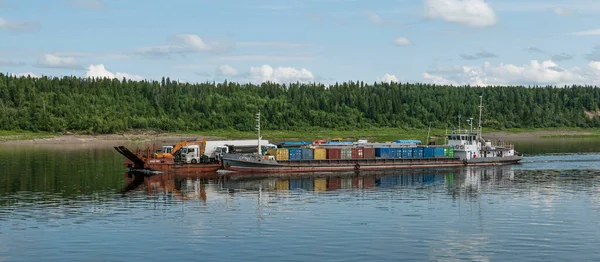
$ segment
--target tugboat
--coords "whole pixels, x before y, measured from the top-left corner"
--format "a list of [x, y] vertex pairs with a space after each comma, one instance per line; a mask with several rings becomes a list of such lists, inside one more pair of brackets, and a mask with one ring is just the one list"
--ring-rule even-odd
[[[464, 166], [504, 165], [518, 163], [523, 157], [517, 154], [512, 144], [494, 145], [489, 141], [484, 140], [482, 136], [481, 117], [483, 105], [481, 101], [484, 97], [480, 96], [479, 125], [477, 131], [472, 128], [473, 121], [470, 119], [471, 130], [454, 130], [450, 132], [446, 131], [447, 144], [441, 146], [429, 145], [424, 146], [413, 143], [368, 143], [364, 141], [336, 147], [326, 146], [322, 142], [316, 143], [310, 148], [305, 147], [296, 149], [279, 149], [273, 154], [264, 154], [259, 142], [257, 154], [223, 154], [222, 161], [224, 169], [231, 171], [254, 173], [318, 172], [327, 171], [372, 170], [413, 168], [430, 168]], [[257, 116], [258, 138], [260, 142], [260, 112]], [[298, 152], [298, 150], [308, 150], [307, 154]], [[343, 150], [348, 150], [348, 154], [339, 154]]]

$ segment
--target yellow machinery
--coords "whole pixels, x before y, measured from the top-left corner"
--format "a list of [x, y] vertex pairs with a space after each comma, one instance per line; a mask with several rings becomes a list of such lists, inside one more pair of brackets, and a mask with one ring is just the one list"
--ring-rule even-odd
[[154, 158], [165, 158], [174, 159], [174, 154], [183, 147], [185, 146], [192, 145], [199, 145], [200, 147], [200, 155], [201, 157], [204, 153], [206, 144], [206, 138], [203, 138], [202, 141], [183, 141], [178, 143], [170, 150], [165, 151], [164, 149], [162, 153], [155, 153]]

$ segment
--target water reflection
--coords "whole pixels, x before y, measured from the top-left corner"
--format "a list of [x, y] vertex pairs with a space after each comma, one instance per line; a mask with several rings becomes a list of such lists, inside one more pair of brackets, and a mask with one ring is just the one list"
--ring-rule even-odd
[[449, 194], [453, 196], [464, 195], [478, 195], [483, 187], [487, 189], [497, 186], [503, 187], [508, 186], [514, 180], [515, 172], [511, 166], [505, 167], [474, 167], [451, 169], [403, 170], [376, 172], [363, 172], [300, 174], [267, 174], [263, 175], [259, 174], [246, 175], [242, 174], [217, 174], [209, 175], [203, 174], [195, 175], [191, 174], [181, 175], [168, 173], [149, 175], [145, 173], [128, 172], [124, 174], [127, 185], [120, 192], [125, 195], [132, 192], [145, 191], [149, 196], [169, 195], [179, 200], [201, 199], [206, 202], [207, 192], [226, 194], [256, 192], [260, 191], [271, 192], [303, 192], [323, 193], [338, 191], [412, 189], [435, 188], [441, 187]]

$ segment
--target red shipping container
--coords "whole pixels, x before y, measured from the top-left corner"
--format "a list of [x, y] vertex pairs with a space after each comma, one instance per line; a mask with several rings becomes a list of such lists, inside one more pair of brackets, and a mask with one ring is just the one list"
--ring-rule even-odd
[[364, 155], [363, 158], [368, 159], [374, 159], [375, 157], [375, 148], [364, 148], [363, 151], [364, 151]]
[[327, 159], [341, 159], [341, 149], [339, 148], [328, 148], [326, 153], [327, 157]]
[[360, 159], [364, 158], [364, 148], [352, 148], [352, 159]]

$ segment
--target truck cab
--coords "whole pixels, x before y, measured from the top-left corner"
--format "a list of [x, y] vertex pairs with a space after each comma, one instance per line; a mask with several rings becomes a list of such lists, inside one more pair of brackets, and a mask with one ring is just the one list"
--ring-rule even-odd
[[200, 150], [200, 146], [198, 145], [189, 145], [181, 148], [180, 158], [182, 162], [187, 163], [198, 163], [201, 161]]

